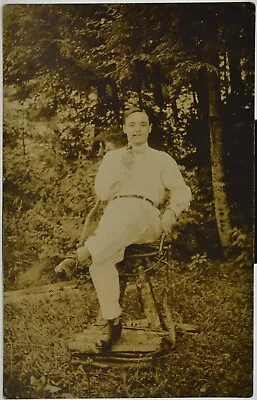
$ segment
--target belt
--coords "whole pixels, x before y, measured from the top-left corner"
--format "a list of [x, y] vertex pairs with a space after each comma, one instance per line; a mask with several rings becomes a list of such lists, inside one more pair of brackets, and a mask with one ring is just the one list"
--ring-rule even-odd
[[152, 206], [154, 204], [152, 200], [146, 197], [138, 195], [116, 195], [113, 199], [113, 200], [119, 198], [136, 198], [150, 202]]

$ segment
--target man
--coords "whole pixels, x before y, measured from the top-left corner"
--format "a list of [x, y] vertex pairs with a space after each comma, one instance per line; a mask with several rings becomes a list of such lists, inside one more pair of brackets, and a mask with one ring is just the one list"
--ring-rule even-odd
[[[149, 243], [157, 240], [163, 231], [168, 234], [176, 222], [177, 218], [182, 211], [188, 208], [191, 198], [191, 191], [184, 181], [176, 163], [170, 155], [164, 152], [158, 151], [148, 146], [148, 137], [152, 129], [147, 112], [138, 108], [132, 108], [125, 113], [123, 129], [128, 138], [128, 146], [107, 152], [99, 168], [95, 181], [95, 189], [96, 195], [99, 200], [108, 202], [94, 235], [90, 236], [76, 251], [77, 262], [82, 263], [91, 257], [92, 263], [89, 269], [99, 302], [102, 316], [106, 322], [102, 337], [95, 345], [97, 351], [109, 350], [112, 345], [120, 339], [122, 330], [121, 319], [121, 308], [119, 302], [119, 279], [116, 264], [123, 259], [125, 248], [133, 243]], [[158, 208], [164, 197], [165, 189], [169, 191], [169, 203], [161, 217]], [[56, 268], [57, 272], [72, 264], [76, 264], [74, 259], [65, 260]]]

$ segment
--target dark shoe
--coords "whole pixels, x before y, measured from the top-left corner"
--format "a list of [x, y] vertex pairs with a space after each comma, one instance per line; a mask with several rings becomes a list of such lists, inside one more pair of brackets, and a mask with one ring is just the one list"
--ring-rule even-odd
[[77, 265], [77, 261], [73, 258], [65, 258], [67, 259], [63, 260], [60, 264], [55, 267], [55, 271], [59, 278], [60, 277], [62, 279], [71, 279], [72, 276], [75, 270]]
[[106, 321], [102, 328], [102, 334], [95, 344], [96, 349], [100, 352], [109, 350], [114, 344], [118, 342], [121, 337], [122, 327], [121, 319], [122, 318], [118, 317], [117, 318], [110, 320], [106, 320]]

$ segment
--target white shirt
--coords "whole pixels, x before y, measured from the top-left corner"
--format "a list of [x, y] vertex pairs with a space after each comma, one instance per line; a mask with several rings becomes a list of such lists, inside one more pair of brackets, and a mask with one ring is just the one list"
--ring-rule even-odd
[[127, 149], [123, 148], [109, 151], [104, 157], [98, 171], [95, 182], [95, 191], [98, 198], [103, 201], [110, 201], [117, 195], [138, 195], [148, 198], [153, 201], [154, 205], [157, 206], [161, 203], [164, 197], [165, 189], [169, 191], [170, 202], [169, 207], [174, 211], [177, 216], [184, 210], [188, 208], [191, 198], [191, 190], [186, 184], [174, 159], [168, 153], [150, 148], [147, 144], [139, 147], [136, 151], [133, 164], [128, 169], [122, 162], [122, 156]]

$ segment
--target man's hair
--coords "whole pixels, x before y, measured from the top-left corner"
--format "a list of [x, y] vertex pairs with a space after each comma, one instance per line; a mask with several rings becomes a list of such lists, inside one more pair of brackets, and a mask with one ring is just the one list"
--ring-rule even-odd
[[150, 124], [150, 118], [149, 114], [145, 109], [138, 107], [132, 107], [130, 108], [126, 110], [125, 109], [123, 120], [123, 124], [125, 124], [127, 118], [132, 114], [138, 112], [142, 112], [146, 114], [148, 116], [149, 122]]

